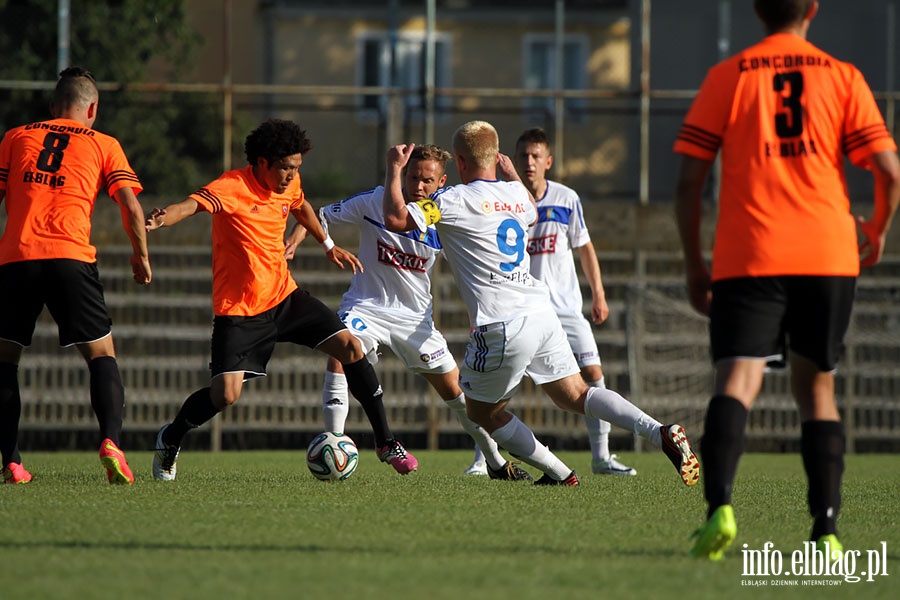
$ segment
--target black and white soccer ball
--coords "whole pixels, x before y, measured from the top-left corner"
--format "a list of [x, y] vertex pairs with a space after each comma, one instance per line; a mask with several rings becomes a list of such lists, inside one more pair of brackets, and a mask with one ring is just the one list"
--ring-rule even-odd
[[324, 432], [317, 435], [309, 444], [306, 455], [307, 465], [313, 476], [322, 481], [341, 481], [351, 477], [358, 465], [358, 449], [354, 441], [348, 436], [341, 433], [329, 432]]

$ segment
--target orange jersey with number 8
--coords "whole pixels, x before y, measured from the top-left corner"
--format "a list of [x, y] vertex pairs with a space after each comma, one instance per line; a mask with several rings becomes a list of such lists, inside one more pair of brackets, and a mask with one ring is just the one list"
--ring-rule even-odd
[[90, 243], [91, 219], [97, 195], [103, 188], [112, 197], [119, 189], [130, 187], [138, 194], [143, 189], [117, 139], [69, 119], [55, 119], [26, 125], [8, 131], [0, 144], [0, 190], [5, 190], [5, 201], [8, 218], [0, 244], [0, 264], [19, 261], [62, 258], [95, 263], [97, 250]]
[[862, 73], [852, 65], [835, 59], [798, 36], [782, 33], [773, 35], [711, 68], [687, 115], [674, 146], [675, 152], [711, 161], [721, 148], [721, 178], [719, 214], [712, 264], [712, 280], [749, 276], [805, 275], [854, 276], [860, 273], [856, 231], [847, 194], [843, 160], [845, 155], [857, 166], [865, 167], [867, 156], [896, 148]]

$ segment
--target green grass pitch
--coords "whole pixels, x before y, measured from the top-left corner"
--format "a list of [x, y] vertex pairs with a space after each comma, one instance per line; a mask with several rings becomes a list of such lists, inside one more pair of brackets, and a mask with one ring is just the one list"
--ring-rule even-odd
[[[36, 478], [30, 485], [0, 487], [0, 599], [250, 599], [291, 598], [504, 599], [806, 597], [900, 598], [900, 457], [889, 455], [847, 456], [840, 534], [846, 549], [877, 550], [886, 541], [887, 576], [832, 587], [808, 586], [773, 589], [775, 577], [744, 577], [741, 548], [760, 549], [769, 541], [788, 558], [806, 538], [810, 524], [805, 507], [805, 480], [799, 455], [747, 454], [742, 460], [734, 495], [739, 535], [726, 560], [715, 564], [687, 557], [691, 532], [701, 523], [705, 509], [701, 485], [686, 489], [661, 453], [621, 455], [638, 470], [638, 477], [592, 476], [587, 452], [563, 452], [559, 455], [579, 472], [582, 484], [577, 488], [538, 488], [522, 482], [500, 482], [461, 475], [472, 455], [465, 451], [418, 451], [420, 471], [402, 478], [363, 448], [358, 471], [344, 483], [320, 483], [308, 473], [302, 451], [182, 453], [177, 483], [154, 482], [150, 476], [150, 452], [128, 452], [129, 461], [138, 478], [134, 487], [111, 487], [94, 453], [24, 453], [25, 464]], [[748, 587], [747, 580], [769, 580], [767, 587]]]

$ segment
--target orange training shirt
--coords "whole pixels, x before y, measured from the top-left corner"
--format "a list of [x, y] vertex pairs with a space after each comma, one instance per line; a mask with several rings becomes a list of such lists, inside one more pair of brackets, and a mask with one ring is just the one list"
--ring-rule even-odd
[[212, 214], [213, 274], [213, 309], [216, 316], [255, 316], [277, 305], [298, 287], [290, 273], [284, 254], [284, 236], [288, 215], [305, 201], [299, 175], [293, 179], [287, 190], [280, 194], [263, 188], [253, 174], [251, 166], [226, 172], [214, 181], [191, 195], [199, 204], [202, 209]]
[[0, 264], [29, 260], [65, 258], [91, 263], [96, 262], [96, 248], [90, 244], [91, 219], [97, 195], [102, 188], [112, 197], [119, 189], [131, 187], [137, 195], [142, 187], [117, 140], [71, 119], [54, 119], [48, 121], [32, 123], [9, 130], [0, 143], [0, 190], [5, 190], [5, 204], [8, 217], [5, 230], [0, 238]]
[[855, 165], [865, 167], [867, 157], [883, 150], [897, 150], [871, 92], [857, 67], [835, 59], [799, 36], [781, 33], [772, 35], [710, 69], [688, 113], [674, 146], [675, 152], [712, 161], [721, 147], [720, 202], [712, 265], [712, 280], [749, 276], [804, 275], [856, 276], [860, 272], [855, 224], [846, 190], [843, 158], [846, 154]]

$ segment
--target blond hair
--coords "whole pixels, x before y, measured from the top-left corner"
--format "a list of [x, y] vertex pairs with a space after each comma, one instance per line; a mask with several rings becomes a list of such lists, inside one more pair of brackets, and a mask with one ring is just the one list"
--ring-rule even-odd
[[454, 133], [452, 139], [452, 145], [454, 152], [463, 156], [467, 161], [471, 161], [476, 168], [485, 169], [496, 165], [499, 152], [499, 137], [495, 128], [489, 122], [476, 120], [461, 125]]

